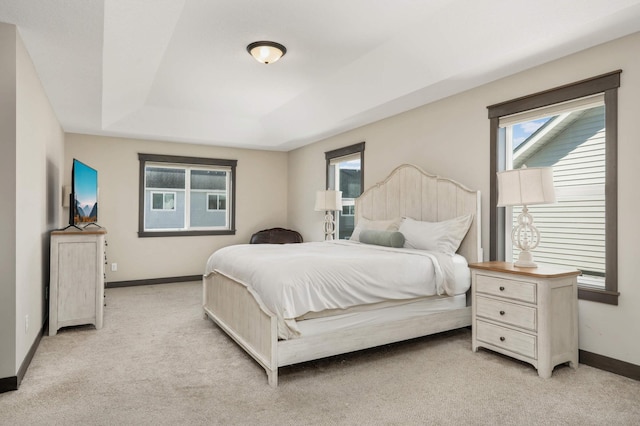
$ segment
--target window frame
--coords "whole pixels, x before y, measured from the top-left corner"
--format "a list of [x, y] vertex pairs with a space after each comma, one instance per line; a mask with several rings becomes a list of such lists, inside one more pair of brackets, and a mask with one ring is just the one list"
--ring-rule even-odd
[[620, 86], [620, 75], [623, 70], [617, 70], [608, 73], [508, 101], [488, 106], [488, 116], [490, 123], [490, 260], [504, 260], [506, 247], [505, 207], [497, 207], [497, 172], [505, 169], [504, 143], [499, 136], [499, 118], [600, 93], [604, 93], [605, 107], [606, 146], [605, 151], [606, 177], [605, 188], [606, 205], [605, 220], [605, 263], [606, 267], [605, 288], [601, 289], [587, 286], [579, 285], [578, 290], [579, 299], [614, 305], [618, 304], [618, 284], [617, 211], [618, 207], [617, 194], [618, 179], [617, 174], [617, 131], [618, 111], [617, 90]]
[[[325, 171], [326, 172], [325, 189], [329, 189], [330, 181], [330, 171], [331, 161], [338, 158], [360, 154], [360, 183], [361, 195], [364, 190], [364, 183], [365, 165], [364, 160], [365, 142], [361, 142], [355, 144], [329, 151], [325, 152], [325, 158], [326, 162]], [[339, 230], [336, 229], [336, 236]], [[355, 215], [355, 206], [354, 208], [354, 217]], [[332, 214], [336, 214], [333, 211]]]
[[[139, 209], [138, 220], [138, 237], [144, 238], [149, 237], [166, 237], [189, 236], [216, 235], [235, 235], [236, 231], [235, 223], [236, 205], [236, 174], [237, 160], [196, 157], [165, 155], [139, 153], [138, 156], [140, 166], [139, 173], [139, 196], [138, 205]], [[154, 231], [144, 231], [144, 224], [145, 198], [145, 171], [147, 163], [166, 163], [167, 166], [173, 165], [196, 166], [221, 166], [230, 168], [230, 187], [228, 190], [227, 205], [227, 209], [231, 209], [229, 216], [229, 229], [205, 230]], [[229, 196], [232, 202], [229, 205]]]

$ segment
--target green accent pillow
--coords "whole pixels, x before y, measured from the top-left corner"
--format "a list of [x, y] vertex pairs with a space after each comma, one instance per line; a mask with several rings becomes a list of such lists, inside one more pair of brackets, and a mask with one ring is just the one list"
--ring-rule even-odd
[[359, 240], [361, 243], [377, 245], [389, 247], [400, 248], [404, 246], [405, 238], [401, 232], [395, 231], [369, 230], [364, 230], [360, 232]]

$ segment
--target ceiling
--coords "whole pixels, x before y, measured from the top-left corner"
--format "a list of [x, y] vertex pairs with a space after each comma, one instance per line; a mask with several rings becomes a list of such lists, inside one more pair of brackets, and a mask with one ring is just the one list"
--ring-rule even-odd
[[[64, 131], [69, 132], [286, 151], [425, 104], [597, 44], [640, 31], [640, 0], [322, 0], [0, 0], [0, 22], [16, 24]], [[258, 63], [246, 51], [247, 44], [261, 39], [284, 43], [288, 53], [278, 62], [267, 65]]]

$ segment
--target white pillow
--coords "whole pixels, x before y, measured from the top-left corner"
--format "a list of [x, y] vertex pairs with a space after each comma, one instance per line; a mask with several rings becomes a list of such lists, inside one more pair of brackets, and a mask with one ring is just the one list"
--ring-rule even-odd
[[378, 221], [371, 220], [361, 217], [358, 221], [357, 225], [352, 234], [349, 240], [359, 241], [359, 236], [362, 230], [394, 231], [398, 231], [399, 225], [402, 220], [400, 217], [389, 220], [376, 220]]
[[452, 255], [456, 252], [467, 232], [472, 221], [472, 215], [466, 215], [449, 220], [438, 222], [417, 221], [410, 218], [405, 218], [399, 228], [399, 230], [405, 237], [405, 248], [436, 251]]

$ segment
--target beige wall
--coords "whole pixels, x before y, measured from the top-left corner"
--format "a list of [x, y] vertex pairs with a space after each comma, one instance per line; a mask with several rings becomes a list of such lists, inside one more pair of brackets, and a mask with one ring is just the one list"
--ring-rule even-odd
[[0, 203], [0, 272], [0, 339], [0, 378], [9, 377], [16, 375], [15, 334], [16, 330], [15, 261], [15, 224], [16, 212], [14, 202], [15, 198], [16, 162], [16, 60], [16, 30], [14, 26], [0, 23], [0, 193], [4, 202]]
[[579, 302], [580, 323], [579, 333], [580, 349], [640, 365], [640, 334], [636, 325], [640, 322], [640, 290], [635, 271], [637, 244], [640, 239], [640, 226], [635, 217], [640, 207], [637, 184], [640, 180], [640, 169], [637, 165], [640, 155], [640, 119], [640, 104], [637, 97], [640, 92], [640, 55], [630, 53], [640, 51], [640, 32], [627, 37], [578, 53], [445, 99], [290, 152], [289, 159], [289, 226], [300, 230], [307, 239], [321, 239], [321, 215], [313, 211], [313, 190], [323, 188], [325, 177], [325, 151], [366, 140], [365, 159], [365, 187], [381, 180], [396, 166], [402, 163], [415, 163], [430, 172], [452, 178], [482, 192], [482, 240], [487, 260], [489, 240], [489, 126], [486, 106], [619, 69], [623, 70], [619, 95], [619, 216], [619, 307], [584, 301]]
[[[56, 117], [40, 83], [30, 58], [14, 26], [0, 23], [0, 191], [3, 201], [0, 205], [0, 268], [2, 275], [0, 286], [0, 378], [16, 376], [45, 321], [45, 290], [48, 280], [48, 234], [58, 223], [60, 215], [55, 188], [60, 185], [60, 166], [63, 157], [64, 137]], [[28, 329], [26, 321], [28, 315]]]
[[[202, 274], [208, 257], [216, 249], [228, 245], [248, 242], [251, 234], [258, 230], [287, 224], [287, 153], [214, 147], [199, 145], [104, 137], [76, 134], [66, 134], [64, 182], [70, 184], [72, 158], [76, 158], [98, 170], [99, 190], [99, 223], [108, 229], [108, 263], [118, 263], [118, 272], [113, 272], [107, 267], [107, 281], [122, 281], [172, 277]], [[138, 153], [174, 155], [230, 159], [238, 159], [236, 182], [236, 235], [226, 236], [202, 236], [138, 238], [138, 222], [139, 168]], [[69, 212], [65, 207], [65, 218]], [[60, 226], [66, 224], [64, 218]]]
[[26, 356], [45, 321], [45, 289], [48, 284], [49, 270], [49, 231], [55, 229], [60, 217], [60, 188], [64, 143], [64, 135], [38, 77], [30, 57], [20, 38], [18, 38], [16, 59], [17, 65], [17, 86], [16, 189], [16, 343], [17, 359], [20, 363]]

